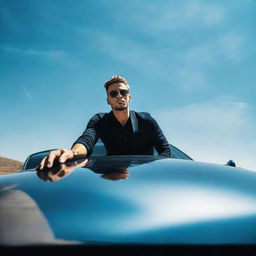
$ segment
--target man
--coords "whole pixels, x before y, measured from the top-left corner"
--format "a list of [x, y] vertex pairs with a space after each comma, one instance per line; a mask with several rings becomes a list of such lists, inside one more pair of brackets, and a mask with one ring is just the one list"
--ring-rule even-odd
[[171, 157], [171, 153], [168, 142], [159, 126], [149, 113], [142, 112], [140, 113], [129, 110], [129, 105], [131, 98], [129, 85], [125, 78], [117, 75], [113, 77], [104, 84], [107, 94], [107, 103], [111, 106], [112, 110], [110, 113], [98, 113], [91, 118], [83, 134], [76, 140], [71, 149], [61, 149], [50, 152], [41, 162], [38, 168], [40, 170], [52, 167], [55, 160], [57, 160], [61, 163], [78, 155], [90, 155], [96, 142], [100, 138], [104, 144], [106, 149], [107, 155], [153, 155], [153, 148], [157, 149], [158, 154], [167, 157]]

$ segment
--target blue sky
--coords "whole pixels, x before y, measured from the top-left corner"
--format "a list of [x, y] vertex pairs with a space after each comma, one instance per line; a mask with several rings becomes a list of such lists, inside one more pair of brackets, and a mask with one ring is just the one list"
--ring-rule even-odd
[[103, 82], [117, 74], [124, 76], [130, 82], [132, 99], [131, 110], [150, 112], [160, 124], [170, 143], [176, 145], [196, 160], [224, 164], [231, 158], [240, 166], [255, 170], [254, 160], [256, 153], [256, 32], [256, 0], [218, 0], [214, 1], [184, 0], [130, 0], [0, 0], [0, 107], [1, 111], [0, 134], [0, 155], [22, 161], [31, 153], [51, 148], [70, 147], [75, 139], [82, 133], [90, 117], [97, 112], [109, 112]]

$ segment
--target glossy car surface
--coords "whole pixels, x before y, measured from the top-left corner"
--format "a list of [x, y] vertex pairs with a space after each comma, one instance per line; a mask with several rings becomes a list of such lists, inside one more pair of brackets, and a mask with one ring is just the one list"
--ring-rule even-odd
[[[54, 150], [56, 149], [50, 149], [48, 150], [47, 150], [35, 153], [27, 157], [22, 168], [23, 172], [25, 170], [33, 169], [37, 167], [41, 161], [50, 151]], [[172, 158], [182, 159], [189, 160], [194, 160], [182, 151], [173, 145], [169, 144], [172, 154]], [[102, 142], [98, 142], [95, 146], [91, 156], [102, 156], [106, 155], [105, 147], [104, 146]], [[156, 151], [155, 150], [154, 155], [158, 155]]]
[[61, 165], [56, 165], [52, 168], [38, 172], [32, 169], [15, 174], [11, 174], [0, 177], [0, 245], [67, 244], [99, 245], [103, 244], [112, 245], [125, 244], [140, 245], [179, 244], [184, 245], [256, 244], [256, 173], [249, 170], [222, 165], [153, 156], [92, 156], [88, 158], [78, 158]]

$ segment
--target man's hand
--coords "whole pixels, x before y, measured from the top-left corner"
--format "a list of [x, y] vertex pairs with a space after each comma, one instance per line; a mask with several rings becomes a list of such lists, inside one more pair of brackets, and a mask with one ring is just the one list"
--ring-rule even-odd
[[64, 163], [66, 164], [61, 164], [52, 168], [48, 168], [48, 169], [43, 171], [37, 170], [37, 173], [38, 177], [45, 181], [48, 181], [55, 182], [67, 176], [73, 172], [75, 168], [79, 167], [83, 167], [87, 164], [88, 160], [89, 159], [84, 159], [86, 160], [79, 160], [74, 162]]
[[37, 168], [37, 170], [41, 170], [45, 168], [50, 168], [52, 167], [54, 162], [57, 161], [60, 163], [64, 163], [69, 159], [73, 158], [74, 156], [74, 154], [72, 150], [66, 149], [58, 149], [60, 150], [55, 150], [50, 152], [48, 155], [49, 156], [44, 157], [43, 159]]

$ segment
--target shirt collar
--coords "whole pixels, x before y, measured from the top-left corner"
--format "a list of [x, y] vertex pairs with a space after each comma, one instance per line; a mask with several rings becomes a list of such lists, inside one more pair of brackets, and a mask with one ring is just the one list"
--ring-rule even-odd
[[[128, 120], [127, 123], [129, 120], [130, 119], [132, 127], [132, 129], [133, 133], [137, 133], [138, 131], [138, 120], [134, 111], [130, 110], [129, 113], [130, 111], [130, 115]], [[118, 122], [119, 123], [115, 116], [114, 117], [113, 111], [110, 111], [109, 113], [110, 119], [114, 121], [114, 122]]]

